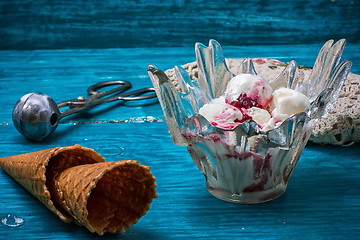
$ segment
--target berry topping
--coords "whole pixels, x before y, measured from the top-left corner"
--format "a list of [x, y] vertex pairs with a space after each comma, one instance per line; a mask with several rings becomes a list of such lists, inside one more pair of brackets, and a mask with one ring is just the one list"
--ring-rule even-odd
[[239, 109], [243, 108], [248, 109], [252, 107], [257, 107], [261, 108], [261, 107], [257, 101], [247, 96], [248, 95], [244, 92], [242, 92], [239, 96], [236, 101], [229, 102], [231, 103], [229, 104]]

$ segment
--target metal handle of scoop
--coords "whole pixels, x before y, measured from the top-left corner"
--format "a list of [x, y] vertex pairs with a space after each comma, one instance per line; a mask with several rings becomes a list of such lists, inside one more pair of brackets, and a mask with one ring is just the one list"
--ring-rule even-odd
[[[153, 98], [157, 98], [153, 88], [144, 88], [129, 92], [124, 92], [132, 87], [131, 82], [120, 80], [112, 80], [98, 83], [90, 86], [87, 91], [90, 95], [86, 98], [80, 96], [78, 98], [60, 102], [57, 104], [49, 96], [39, 93], [31, 93], [23, 96], [16, 104], [12, 113], [14, 125], [21, 134], [30, 139], [35, 140], [42, 140], [52, 133], [56, 128], [60, 119], [72, 114], [98, 105], [105, 102], [110, 102], [118, 100], [128, 101], [141, 100]], [[96, 91], [107, 86], [121, 85], [106, 91]], [[65, 107], [69, 108], [61, 112], [58, 110]]]

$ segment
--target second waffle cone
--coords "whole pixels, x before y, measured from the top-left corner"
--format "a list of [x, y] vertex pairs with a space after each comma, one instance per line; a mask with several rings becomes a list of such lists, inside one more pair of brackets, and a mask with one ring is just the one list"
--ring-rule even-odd
[[83, 165], [70, 168], [60, 173], [55, 181], [55, 185], [56, 191], [61, 194], [57, 200], [62, 199], [58, 203], [81, 225], [85, 226], [89, 231], [98, 233], [100, 236], [105, 232], [123, 232], [134, 224], [148, 211], [153, 198], [157, 196], [155, 189], [155, 179], [149, 170], [150, 168], [139, 164], [138, 161], [127, 160]]

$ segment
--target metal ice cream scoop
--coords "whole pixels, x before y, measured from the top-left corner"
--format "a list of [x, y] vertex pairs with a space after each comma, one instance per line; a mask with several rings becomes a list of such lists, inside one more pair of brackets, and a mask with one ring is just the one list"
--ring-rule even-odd
[[[127, 101], [148, 99], [157, 97], [155, 93], [149, 94], [145, 93], [154, 92], [154, 88], [145, 88], [125, 93], [125, 91], [131, 88], [131, 82], [120, 80], [114, 80], [112, 81], [100, 82], [89, 87], [87, 90], [90, 96], [86, 98], [82, 97], [61, 102], [56, 104], [54, 100], [45, 94], [39, 93], [29, 93], [20, 98], [14, 107], [12, 115], [14, 125], [20, 133], [29, 139], [39, 141], [43, 140], [55, 130], [61, 118], [80, 111], [100, 104], [106, 102], [111, 102], [117, 100], [122, 100]], [[108, 91], [98, 92], [95, 90], [112, 85], [121, 85]], [[62, 112], [59, 109], [65, 107], [70, 107]], [[110, 95], [112, 95], [105, 98], [103, 97]]]

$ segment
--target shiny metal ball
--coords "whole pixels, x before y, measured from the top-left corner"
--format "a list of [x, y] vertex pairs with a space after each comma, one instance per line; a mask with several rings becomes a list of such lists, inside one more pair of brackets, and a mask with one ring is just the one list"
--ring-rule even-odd
[[56, 128], [58, 124], [60, 113], [59, 109], [56, 103], [48, 96], [44, 94], [38, 93], [29, 93], [20, 98], [14, 107], [12, 116], [14, 125], [19, 132], [26, 137], [32, 140], [41, 141], [53, 132]]

